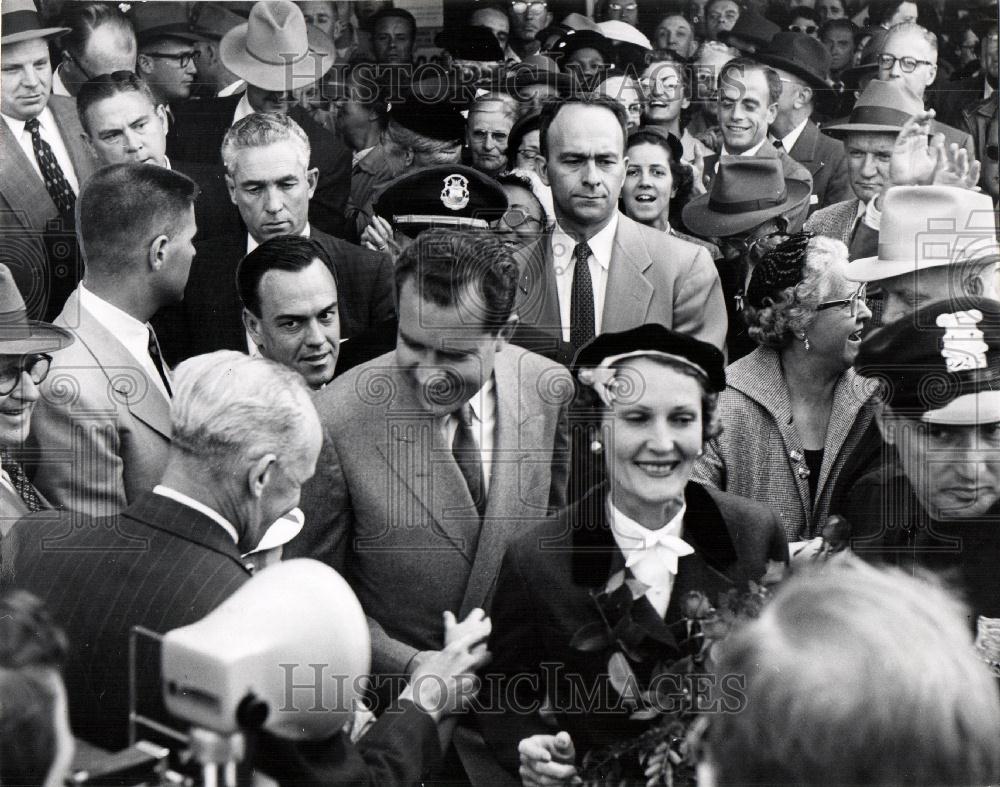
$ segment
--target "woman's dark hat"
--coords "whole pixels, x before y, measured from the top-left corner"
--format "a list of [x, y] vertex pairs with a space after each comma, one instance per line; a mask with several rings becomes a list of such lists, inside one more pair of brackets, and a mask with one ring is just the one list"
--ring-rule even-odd
[[589, 30], [571, 30], [566, 32], [553, 48], [551, 56], [561, 64], [571, 54], [585, 48], [592, 48], [600, 52], [605, 62], [609, 65], [613, 63], [613, 51], [612, 42], [601, 33]]
[[683, 208], [683, 221], [691, 232], [706, 238], [733, 236], [748, 231], [770, 218], [784, 214], [796, 208], [809, 199], [811, 188], [809, 183], [785, 177], [780, 159], [760, 158], [749, 156], [723, 156], [719, 160], [717, 173], [712, 183], [711, 191], [692, 200]]
[[63, 348], [73, 343], [74, 337], [69, 331], [50, 323], [28, 319], [25, 303], [9, 268], [5, 264], [0, 264], [0, 355], [19, 355], [50, 352]]
[[572, 365], [572, 371], [586, 384], [592, 384], [586, 379], [588, 370], [608, 367], [612, 364], [627, 357], [656, 356], [672, 358], [699, 371], [711, 392], [720, 392], [726, 387], [725, 364], [723, 353], [713, 345], [667, 328], [657, 323], [650, 323], [625, 331], [598, 335], [578, 350]]
[[[786, 288], [795, 286], [802, 281], [806, 257], [805, 253], [809, 240], [813, 237], [813, 233], [803, 232], [789, 236], [774, 249], [765, 254], [763, 258], [754, 269], [747, 287], [745, 302], [757, 309], [764, 307], [766, 298], [772, 298]], [[800, 253], [789, 253], [796, 251]]]

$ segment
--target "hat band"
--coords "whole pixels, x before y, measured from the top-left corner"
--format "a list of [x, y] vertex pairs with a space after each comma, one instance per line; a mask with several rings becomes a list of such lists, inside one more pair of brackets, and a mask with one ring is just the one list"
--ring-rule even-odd
[[730, 214], [736, 214], [753, 211], [765, 210], [782, 205], [787, 199], [787, 190], [783, 187], [777, 197], [766, 197], [755, 199], [730, 202], [722, 202], [710, 197], [708, 204], [709, 209], [717, 213]]
[[989, 359], [990, 367], [953, 373], [942, 370], [936, 372], [925, 368], [921, 374], [904, 374], [892, 377], [892, 392], [888, 405], [894, 409], [924, 412], [941, 408], [960, 397], [987, 391], [1000, 391], [1000, 360], [995, 355]]
[[256, 60], [266, 65], [284, 67], [290, 66], [300, 62], [310, 55], [312, 51], [307, 45], [304, 53], [296, 57], [279, 57], [279, 59], [274, 59], [259, 54], [251, 48], [248, 39], [246, 49], [247, 53]]
[[901, 127], [910, 116], [907, 112], [883, 106], [871, 105], [856, 106], [850, 116], [849, 124], [888, 125]]
[[41, 21], [37, 12], [32, 10], [20, 10], [2, 14], [2, 36], [6, 37], [30, 31], [41, 31], [42, 27]]
[[443, 226], [470, 227], [485, 229], [489, 228], [489, 223], [482, 219], [450, 216], [411, 214], [404, 214], [400, 215], [393, 215], [393, 223], [425, 223]]
[[28, 321], [26, 309], [22, 308], [7, 312], [0, 312], [0, 337], [7, 340], [28, 338], [32, 336], [32, 331], [31, 326]]

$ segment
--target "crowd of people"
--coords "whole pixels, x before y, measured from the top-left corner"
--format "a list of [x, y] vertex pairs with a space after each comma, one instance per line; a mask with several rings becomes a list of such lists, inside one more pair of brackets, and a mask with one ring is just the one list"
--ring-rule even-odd
[[[926, 0], [574, 0], [446, 1], [434, 31], [391, 2], [108, 2], [3, 0], [0, 40], [0, 785], [60, 785], [72, 768], [74, 737], [107, 753], [131, 745], [137, 702], [156, 729], [183, 728], [161, 699], [157, 658], [129, 647], [134, 626], [162, 634], [202, 619], [276, 561], [309, 557], [345, 577], [368, 619], [372, 665], [354, 723], [326, 741], [252, 735], [246, 763], [281, 784], [591, 784], [595, 761], [617, 747], [613, 784], [674, 784], [671, 768], [693, 756], [699, 785], [988, 785], [1000, 775], [1000, 588], [1000, 290], [997, 5]], [[648, 702], [668, 660], [739, 679], [736, 705], [703, 715], [702, 748], [665, 733], [652, 758], [621, 753], [651, 729], [635, 703]], [[716, 642], [701, 606], [778, 584], [757, 618]]]

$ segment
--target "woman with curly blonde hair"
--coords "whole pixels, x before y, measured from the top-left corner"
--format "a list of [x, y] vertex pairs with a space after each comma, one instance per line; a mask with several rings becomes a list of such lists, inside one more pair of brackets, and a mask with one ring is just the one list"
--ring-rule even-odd
[[693, 473], [695, 479], [724, 490], [769, 504], [780, 515], [794, 557], [803, 545], [797, 543], [818, 537], [827, 519], [831, 495], [839, 472], [873, 416], [868, 386], [851, 369], [865, 323], [871, 318], [863, 289], [846, 279], [847, 248], [839, 241], [804, 233], [792, 235], [767, 254], [753, 271], [744, 300], [743, 311], [751, 336], [760, 346], [727, 369], [728, 388], [720, 394], [719, 411], [723, 432], [708, 444]]

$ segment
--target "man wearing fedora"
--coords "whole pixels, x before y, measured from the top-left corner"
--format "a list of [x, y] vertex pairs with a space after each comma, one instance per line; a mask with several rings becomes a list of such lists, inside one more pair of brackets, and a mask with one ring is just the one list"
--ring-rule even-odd
[[833, 94], [827, 81], [830, 63], [830, 54], [824, 45], [815, 38], [804, 33], [780, 32], [757, 55], [758, 60], [776, 70], [781, 81], [782, 89], [775, 118], [770, 127], [774, 146], [783, 150], [808, 169], [813, 180], [813, 192], [809, 202], [811, 212], [847, 199], [851, 194], [844, 146], [841, 142], [822, 133], [812, 117], [818, 106], [832, 101]]
[[808, 183], [786, 176], [777, 158], [727, 156], [722, 158], [710, 192], [692, 199], [683, 209], [683, 219], [689, 230], [700, 237], [713, 239], [722, 251], [723, 259], [717, 263], [728, 317], [727, 349], [729, 362], [739, 359], [758, 346], [750, 338], [743, 320], [740, 299], [754, 266], [768, 249], [772, 247], [787, 233], [796, 231], [802, 207], [808, 203], [810, 191]]
[[890, 164], [897, 136], [908, 118], [922, 110], [922, 106], [914, 94], [898, 85], [879, 80], [871, 80], [858, 99], [848, 121], [825, 127], [823, 132], [836, 139], [842, 139], [845, 147], [850, 186], [855, 196], [823, 208], [810, 216], [804, 228], [811, 232], [840, 240], [848, 246], [850, 260], [872, 256], [877, 252], [879, 217], [876, 201], [890, 185]]
[[889, 562], [910, 571], [920, 568], [946, 573], [968, 601], [972, 612], [967, 623], [976, 627], [976, 615], [1000, 618], [1000, 591], [995, 578], [1000, 553], [1000, 392], [997, 379], [1000, 366], [1000, 301], [974, 295], [957, 301], [948, 299], [919, 306], [912, 315], [868, 336], [854, 361], [859, 374], [883, 380], [881, 411], [876, 416], [884, 447], [876, 465], [853, 486], [845, 513], [853, 528], [852, 549], [866, 559]]
[[[722, 68], [718, 77], [718, 116], [723, 143], [720, 153], [706, 157], [704, 163], [704, 178], [706, 190], [710, 191], [721, 157], [734, 156], [778, 159], [785, 177], [805, 182], [812, 191], [812, 177], [808, 169], [793, 159], [785, 150], [776, 148], [768, 138], [768, 129], [775, 119], [782, 93], [782, 83], [777, 73], [770, 67], [748, 58], [742, 57], [728, 61]], [[799, 209], [793, 223], [793, 231], [800, 228], [808, 213], [810, 205], [808, 200]]]
[[203, 36], [193, 31], [189, 20], [187, 3], [146, 2], [133, 4], [130, 14], [138, 42], [138, 56], [136, 62], [136, 73], [149, 84], [157, 99], [157, 103], [164, 105], [169, 119], [176, 105], [188, 99], [194, 86], [198, 55], [195, 44], [202, 40]]
[[225, 3], [213, 2], [199, 2], [192, 5], [192, 29], [204, 38], [193, 45], [198, 52], [196, 92], [203, 97], [226, 97], [242, 92], [245, 88], [245, 82], [225, 66], [221, 59], [220, 43], [222, 38], [233, 28], [245, 22], [246, 18], [230, 10]]
[[50, 507], [46, 500], [31, 483], [16, 455], [24, 446], [29, 434], [32, 412], [40, 396], [39, 386], [48, 374], [52, 358], [51, 353], [71, 344], [74, 340], [69, 331], [52, 324], [28, 319], [24, 302], [7, 266], [0, 263], [0, 537], [5, 537], [16, 521], [28, 513]]
[[[309, 206], [309, 222], [320, 230], [344, 238], [345, 226], [344, 216], [350, 191], [351, 152], [337, 136], [311, 118], [306, 110], [296, 103], [293, 92], [314, 83], [330, 70], [335, 61], [332, 43], [318, 28], [306, 25], [302, 12], [289, 0], [262, 0], [253, 6], [248, 21], [231, 29], [220, 42], [220, 55], [224, 66], [247, 83], [246, 90], [241, 94], [189, 102], [178, 111], [168, 137], [168, 153], [172, 158], [196, 162], [219, 163], [223, 138], [230, 127], [250, 114], [267, 112], [287, 114], [306, 132], [311, 149], [310, 167], [318, 169], [318, 182]], [[273, 61], [268, 53], [282, 53], [282, 62]]]
[[137, 41], [131, 22], [116, 5], [102, 2], [79, 2], [65, 4], [59, 19], [61, 24], [71, 29], [60, 41], [62, 60], [52, 75], [52, 95], [76, 96], [82, 84], [97, 75], [119, 71], [135, 71], [137, 52]]
[[781, 29], [778, 25], [749, 7], [742, 10], [738, 19], [731, 29], [722, 31], [717, 35], [717, 40], [738, 50], [743, 54], [752, 56], [760, 49], [766, 47]]
[[3, 3], [0, 36], [0, 116], [0, 232], [0, 254], [13, 265], [12, 274], [26, 301], [29, 317], [50, 317], [57, 314], [82, 273], [82, 260], [78, 260], [73, 229], [73, 209], [82, 183], [94, 170], [96, 161], [84, 142], [72, 99], [50, 95], [52, 75], [47, 42], [68, 32], [68, 28], [43, 27], [32, 0], [8, 0]]
[[55, 505], [91, 516], [114, 515], [158, 483], [170, 441], [171, 379], [149, 320], [166, 305], [182, 298], [195, 251], [192, 241], [196, 231], [193, 205], [198, 187], [186, 176], [151, 164], [118, 164], [100, 169], [85, 184], [78, 207], [78, 233], [87, 262], [85, 278], [70, 296], [55, 323], [71, 331], [77, 342], [55, 355], [36, 410], [31, 438], [40, 450], [33, 478], [37, 486]]

